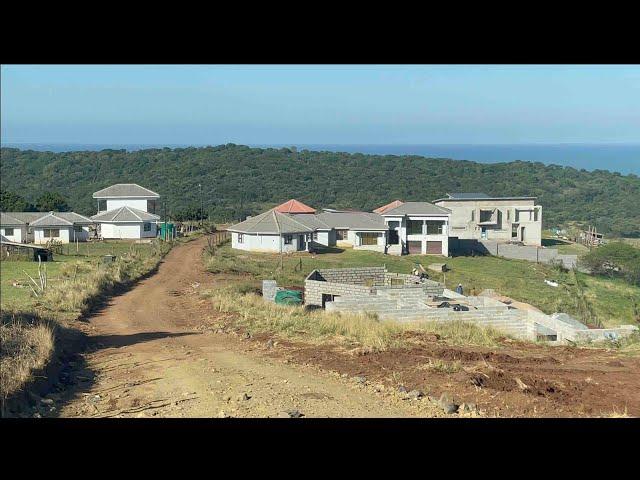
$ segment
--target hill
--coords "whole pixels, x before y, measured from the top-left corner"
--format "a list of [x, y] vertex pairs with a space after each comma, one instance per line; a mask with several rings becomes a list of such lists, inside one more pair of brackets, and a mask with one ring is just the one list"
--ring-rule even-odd
[[5, 191], [19, 194], [32, 203], [47, 191], [63, 194], [72, 210], [91, 215], [96, 209], [91, 193], [117, 182], [135, 182], [160, 193], [166, 202], [167, 211], [173, 214], [200, 206], [198, 183], [202, 183], [205, 211], [216, 221], [236, 220], [290, 198], [296, 198], [315, 207], [354, 208], [370, 210], [397, 198], [409, 201], [431, 201], [453, 191], [483, 191], [492, 195], [537, 195], [542, 206], [545, 228], [562, 224], [567, 221], [580, 221], [594, 224], [601, 232], [626, 237], [640, 237], [640, 178], [635, 175], [623, 175], [602, 170], [590, 171], [521, 161], [493, 164], [409, 156], [352, 154], [289, 149], [257, 148], [229, 144], [203, 148], [149, 149], [132, 152], [113, 150], [56, 153], [6, 148], [1, 149], [0, 187]]

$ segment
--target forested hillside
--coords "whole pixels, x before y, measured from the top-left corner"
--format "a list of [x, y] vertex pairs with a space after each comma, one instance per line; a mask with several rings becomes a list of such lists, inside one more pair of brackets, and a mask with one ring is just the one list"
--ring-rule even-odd
[[60, 193], [66, 200], [70, 208], [83, 214], [94, 214], [96, 209], [91, 193], [114, 183], [138, 183], [161, 194], [168, 212], [175, 213], [199, 208], [200, 202], [198, 183], [202, 184], [205, 211], [215, 221], [236, 220], [293, 197], [316, 207], [354, 208], [370, 210], [395, 199], [410, 201], [432, 201], [448, 192], [482, 191], [495, 196], [516, 195], [538, 196], [543, 212], [545, 228], [573, 220], [594, 223], [600, 231], [621, 236], [640, 236], [640, 177], [599, 170], [591, 172], [564, 167], [525, 162], [489, 164], [412, 156], [389, 156], [255, 148], [229, 144], [204, 148], [153, 149], [130, 152], [123, 150], [106, 150], [95, 152], [50, 153], [3, 148], [1, 152], [1, 186], [3, 191], [17, 194], [33, 204], [45, 193]]

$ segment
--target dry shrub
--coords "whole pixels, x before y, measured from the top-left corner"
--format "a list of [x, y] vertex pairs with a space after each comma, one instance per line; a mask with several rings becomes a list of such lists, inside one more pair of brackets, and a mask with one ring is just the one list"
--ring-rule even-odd
[[53, 328], [49, 323], [27, 315], [3, 313], [0, 328], [0, 387], [3, 405], [6, 398], [18, 391], [23, 385], [31, 380], [34, 371], [43, 367], [47, 362], [53, 352], [54, 344]]
[[374, 314], [327, 312], [323, 310], [308, 310], [300, 306], [280, 305], [266, 301], [260, 296], [253, 293], [244, 293], [236, 286], [231, 285], [207, 292], [204, 295], [210, 298], [216, 308], [221, 312], [234, 314], [234, 321], [245, 328], [258, 332], [269, 332], [300, 339], [315, 343], [329, 342], [351, 346], [359, 346], [378, 351], [404, 346], [406, 342], [402, 334], [407, 331], [430, 332], [436, 333], [446, 341], [453, 343], [495, 346], [504, 335], [494, 330], [460, 322], [434, 323], [401, 323], [388, 320], [381, 320]]

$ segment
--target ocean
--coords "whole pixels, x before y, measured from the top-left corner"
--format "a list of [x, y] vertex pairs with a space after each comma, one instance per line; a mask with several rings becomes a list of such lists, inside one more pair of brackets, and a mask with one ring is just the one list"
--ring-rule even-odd
[[[482, 163], [494, 163], [520, 160], [567, 166], [590, 171], [598, 169], [628, 174], [640, 175], [640, 144], [571, 144], [461, 145], [376, 145], [288, 144], [257, 144], [249, 146], [262, 147], [290, 147], [295, 145], [298, 150], [306, 149], [310, 150], [387, 155], [415, 155], [429, 157], [476, 161]], [[132, 151], [148, 148], [203, 146], [199, 145], [169, 144], [164, 145], [134, 144], [25, 144], [5, 143], [3, 147], [59, 152], [111, 149], [124, 149]]]

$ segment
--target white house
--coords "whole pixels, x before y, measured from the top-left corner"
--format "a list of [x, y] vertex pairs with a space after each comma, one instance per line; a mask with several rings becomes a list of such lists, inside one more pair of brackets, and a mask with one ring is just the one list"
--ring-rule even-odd
[[383, 210], [382, 216], [389, 232], [388, 245], [388, 254], [431, 254], [448, 256], [448, 241], [449, 221], [451, 213], [448, 209], [425, 202], [404, 202]]
[[159, 201], [160, 195], [136, 184], [116, 184], [94, 193], [93, 197], [98, 201], [98, 213], [91, 218], [98, 226], [100, 236], [107, 239], [132, 239], [155, 238], [157, 234], [157, 223], [161, 218], [155, 213], [159, 211]]
[[0, 234], [11, 242], [43, 244], [51, 240], [55, 240], [65, 243], [87, 240], [89, 233], [89, 225], [93, 224], [93, 220], [73, 212], [0, 212]]
[[101, 237], [107, 239], [132, 239], [155, 238], [157, 234], [157, 223], [160, 218], [159, 216], [127, 206], [121, 206], [121, 207], [95, 215], [91, 217], [94, 222], [99, 225], [100, 233]]

